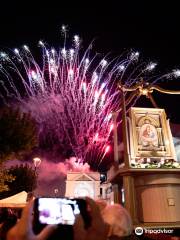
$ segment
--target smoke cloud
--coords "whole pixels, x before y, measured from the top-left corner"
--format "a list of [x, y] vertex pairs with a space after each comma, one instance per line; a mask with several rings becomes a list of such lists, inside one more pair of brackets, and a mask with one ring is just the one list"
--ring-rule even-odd
[[[36, 195], [41, 196], [64, 196], [65, 192], [65, 183], [67, 174], [69, 171], [80, 172], [86, 172], [84, 173], [90, 172], [90, 167], [87, 163], [83, 164], [80, 160], [73, 157], [69, 158], [71, 159], [67, 159], [63, 162], [57, 162], [59, 163], [51, 162], [45, 158], [41, 158], [41, 163], [37, 169], [38, 178], [37, 187], [36, 192], [35, 190]], [[11, 160], [6, 163], [6, 168], [10, 168], [10, 167], [27, 163], [29, 166], [33, 166], [33, 163], [18, 161], [20, 160]]]

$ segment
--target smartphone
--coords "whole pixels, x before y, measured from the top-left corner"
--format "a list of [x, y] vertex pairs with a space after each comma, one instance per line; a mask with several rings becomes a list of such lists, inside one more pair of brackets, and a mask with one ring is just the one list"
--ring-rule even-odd
[[76, 215], [81, 214], [84, 221], [84, 227], [87, 228], [90, 226], [91, 219], [89, 214], [87, 210], [87, 205], [85, 199], [81, 199], [57, 198], [48, 198], [45, 197], [41, 198], [36, 198], [34, 202], [34, 228], [36, 233], [40, 232], [44, 226], [51, 224], [57, 224], [60, 228], [65, 229], [67, 229], [74, 224], [76, 217]]

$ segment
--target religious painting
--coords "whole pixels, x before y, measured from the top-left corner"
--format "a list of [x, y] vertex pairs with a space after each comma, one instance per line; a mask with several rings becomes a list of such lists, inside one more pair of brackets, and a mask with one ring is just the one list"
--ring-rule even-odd
[[143, 124], [140, 130], [140, 131], [139, 135], [141, 144], [146, 147], [148, 146], [157, 147], [158, 145], [158, 136], [156, 128], [151, 124], [150, 123], [147, 123]]
[[131, 159], [151, 158], [158, 159], [165, 158], [167, 159], [174, 158], [174, 151], [173, 146], [174, 148], [171, 132], [166, 115], [164, 109], [148, 108], [136, 108], [132, 107], [130, 113], [130, 120], [129, 131], [130, 145]]

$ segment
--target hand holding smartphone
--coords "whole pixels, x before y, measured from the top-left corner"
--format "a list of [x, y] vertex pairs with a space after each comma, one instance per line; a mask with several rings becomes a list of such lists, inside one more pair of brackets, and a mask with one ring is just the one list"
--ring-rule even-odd
[[37, 234], [47, 225], [53, 224], [57, 224], [58, 226], [59, 231], [63, 236], [66, 231], [66, 235], [72, 230], [72, 226], [74, 225], [76, 217], [80, 213], [82, 217], [84, 222], [84, 227], [87, 228], [90, 226], [91, 219], [89, 214], [87, 210], [87, 205], [85, 200], [83, 199], [54, 198], [46, 198], [42, 197], [44, 198], [36, 198], [34, 202], [34, 213], [33, 228], [35, 233]]
[[72, 199], [58, 198], [38, 198], [36, 201], [36, 206], [35, 206], [38, 219], [40, 224], [58, 224], [69, 225], [73, 225], [75, 221], [75, 216], [80, 213], [79, 205], [78, 204], [77, 200]]
[[[109, 225], [104, 222], [102, 217], [98, 206], [94, 200], [86, 197], [86, 201], [82, 199], [66, 199], [63, 201], [51, 200], [42, 200], [43, 204], [37, 199], [34, 201], [30, 201], [27, 205], [23, 210], [22, 216], [20, 221], [8, 232], [8, 240], [16, 239], [23, 240], [23, 239], [32, 240], [32, 239], [37, 240], [58, 240], [62, 239], [71, 240], [106, 240], [108, 235], [109, 229]], [[76, 219], [76, 214], [80, 211], [81, 216], [78, 215], [77, 222], [71, 214], [67, 216], [65, 210], [65, 217], [62, 219], [60, 214], [53, 211], [53, 215], [45, 211], [48, 209], [52, 209], [51, 207], [55, 202], [57, 205], [56, 211], [57, 209], [58, 211], [62, 203], [66, 205], [71, 205], [72, 211]], [[55, 222], [59, 222], [55, 226], [51, 224]], [[71, 209], [68, 206], [63, 209], [69, 209]], [[34, 203], [34, 213], [32, 207]], [[86, 205], [88, 203], [88, 211]], [[76, 203], [79, 207], [77, 209]], [[33, 221], [31, 220], [33, 215]], [[82, 223], [84, 218], [84, 224]], [[38, 208], [40, 206], [43, 208]]]

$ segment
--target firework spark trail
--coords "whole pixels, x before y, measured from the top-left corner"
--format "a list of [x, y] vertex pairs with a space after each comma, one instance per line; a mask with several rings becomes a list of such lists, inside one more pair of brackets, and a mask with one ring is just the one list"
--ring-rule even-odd
[[[0, 52], [0, 71], [2, 79], [0, 83], [2, 87], [2, 92], [0, 96], [5, 102], [17, 100], [16, 101], [24, 111], [30, 111], [39, 125], [39, 134], [40, 142], [51, 141], [65, 148], [67, 144], [70, 146], [75, 156], [79, 159], [90, 162], [94, 160], [94, 153], [96, 153], [96, 161], [102, 162], [102, 156], [104, 157], [105, 150], [108, 145], [109, 137], [112, 130], [110, 127], [112, 123], [111, 113], [120, 109], [120, 95], [117, 86], [118, 80], [126, 86], [130, 86], [137, 82], [141, 76], [154, 69], [157, 63], [138, 63], [139, 53], [132, 51], [125, 56], [123, 55], [117, 59], [110, 59], [108, 64], [107, 57], [101, 58], [96, 54], [94, 56], [91, 49], [92, 43], [82, 55], [80, 48], [80, 41], [79, 36], [75, 35], [73, 42], [74, 48], [66, 49], [66, 43], [58, 52], [53, 48], [48, 49], [43, 42], [39, 40], [39, 44], [42, 50], [42, 60], [40, 65], [35, 59], [28, 46], [24, 45], [21, 50], [15, 49], [13, 53], [8, 54], [4, 52]], [[172, 74], [166, 74], [162, 76], [165, 77], [179, 74], [179, 70], [174, 70]], [[152, 78], [153, 84], [158, 79], [163, 77]], [[65, 25], [62, 29], [65, 34]]]

